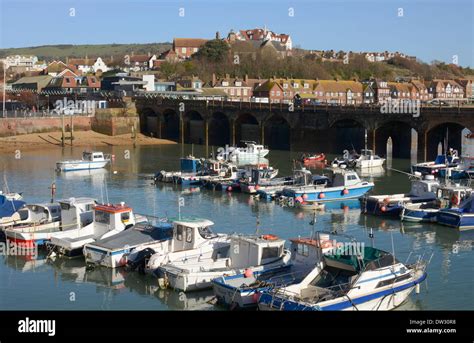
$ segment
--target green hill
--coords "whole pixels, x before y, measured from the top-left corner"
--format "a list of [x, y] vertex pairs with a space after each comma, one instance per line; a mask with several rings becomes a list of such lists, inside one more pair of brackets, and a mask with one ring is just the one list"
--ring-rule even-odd
[[41, 60], [65, 59], [66, 57], [73, 58], [80, 58], [87, 55], [90, 58], [99, 56], [105, 58], [112, 56], [121, 56], [133, 53], [136, 54], [148, 54], [146, 53], [158, 54], [171, 48], [171, 43], [166, 42], [164, 43], [130, 44], [125, 44], [75, 45], [48, 45], [32, 47], [0, 49], [0, 58], [10, 55], [36, 55]]

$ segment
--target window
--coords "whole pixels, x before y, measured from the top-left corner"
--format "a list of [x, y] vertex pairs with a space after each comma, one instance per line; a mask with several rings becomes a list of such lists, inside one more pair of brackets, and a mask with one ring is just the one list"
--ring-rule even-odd
[[178, 225], [176, 229], [176, 238], [178, 241], [182, 241], [183, 239], [183, 233], [184, 229], [182, 225]]
[[193, 48], [193, 51], [196, 52], [198, 51], [198, 48]]
[[280, 248], [278, 247], [267, 247], [262, 249], [262, 261], [263, 259], [274, 258], [278, 258], [280, 254]]
[[284, 89], [287, 89], [288, 88], [288, 84], [286, 83], [284, 83], [283, 86]]
[[187, 243], [191, 243], [193, 240], [193, 232], [192, 228], [188, 227], [187, 229], [186, 227], [186, 241]]
[[298, 254], [304, 256], [308, 256], [309, 254], [309, 249], [307, 245], [305, 244], [298, 244], [297, 250]]
[[130, 212], [123, 212], [121, 215], [121, 221], [129, 221], [130, 219]]
[[305, 89], [309, 88], [309, 84], [307, 83], [305, 83], [304, 86]]
[[248, 89], [243, 89], [243, 95], [248, 95], [247, 90]]
[[186, 53], [186, 48], [182, 47], [184, 48], [181, 48], [181, 52], [184, 53]]
[[100, 211], [96, 211], [95, 216], [95, 221], [99, 223], [105, 224], [109, 224], [110, 222], [110, 214], [107, 212]]
[[271, 96], [274, 96], [274, 93], [276, 92], [272, 91], [271, 92]]

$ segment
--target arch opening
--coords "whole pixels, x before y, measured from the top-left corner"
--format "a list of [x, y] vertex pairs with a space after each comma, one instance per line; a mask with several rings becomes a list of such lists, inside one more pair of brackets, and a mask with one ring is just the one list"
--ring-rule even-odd
[[251, 141], [260, 142], [260, 136], [258, 120], [252, 115], [248, 113], [244, 113], [239, 115], [235, 122], [236, 145], [241, 145], [240, 141]]
[[290, 140], [291, 130], [289, 124], [286, 119], [279, 115], [273, 115], [272, 117], [265, 121], [264, 128], [264, 142], [270, 149], [277, 150], [290, 150], [291, 145]]
[[216, 146], [225, 146], [226, 144], [230, 144], [230, 125], [229, 120], [225, 114], [221, 112], [215, 112], [212, 116], [209, 122], [209, 144]]

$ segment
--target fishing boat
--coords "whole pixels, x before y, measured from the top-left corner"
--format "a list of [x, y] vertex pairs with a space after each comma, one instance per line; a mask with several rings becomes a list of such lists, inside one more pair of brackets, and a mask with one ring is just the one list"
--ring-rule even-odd
[[9, 228], [15, 228], [24, 227], [30, 225], [44, 225], [45, 228], [58, 226], [61, 218], [61, 209], [59, 203], [40, 203], [36, 204], [25, 204], [12, 215], [7, 221], [6, 217], [0, 224], [0, 230], [5, 230]]
[[269, 270], [246, 272], [234, 275], [227, 275], [221, 276], [212, 280], [212, 284], [217, 303], [231, 309], [237, 309], [252, 308], [256, 307], [259, 294], [267, 290], [284, 285], [294, 284], [299, 282], [314, 268], [315, 264], [320, 262], [323, 253], [327, 253], [334, 248], [334, 242], [330, 240], [328, 235], [320, 235], [318, 239], [310, 238], [296, 238], [290, 239], [291, 245], [290, 249], [291, 253], [291, 258], [289, 263]]
[[474, 195], [472, 195], [466, 199], [460, 204], [458, 208], [446, 208], [439, 210], [437, 214], [436, 221], [439, 224], [452, 227], [460, 230], [461, 231], [474, 229]]
[[412, 203], [404, 204], [400, 215], [401, 221], [418, 222], [436, 222], [438, 212], [443, 208], [458, 208], [459, 205], [472, 194], [472, 188], [455, 184], [449, 184], [445, 185], [441, 185], [435, 188], [434, 191], [436, 195], [436, 200], [426, 202]]
[[110, 161], [110, 155], [105, 155], [101, 152], [92, 152], [84, 151], [83, 155], [81, 160], [70, 160], [60, 161], [56, 163], [56, 169], [63, 172], [70, 171], [97, 169], [104, 168]]
[[245, 145], [245, 147], [237, 147], [231, 148], [231, 151], [229, 155], [229, 160], [234, 161], [248, 161], [257, 160], [265, 157], [269, 153], [269, 149], [265, 148], [264, 146], [253, 141], [242, 141]]
[[327, 156], [323, 153], [316, 153], [314, 154], [303, 154], [301, 157], [301, 162], [306, 163], [316, 162], [320, 162], [325, 161], [326, 157]]
[[52, 234], [51, 240], [47, 245], [50, 252], [49, 257], [53, 258], [57, 256], [70, 258], [82, 255], [84, 245], [95, 242], [98, 240], [113, 236], [123, 231], [132, 227], [138, 222], [142, 222], [146, 221], [146, 217], [134, 214], [132, 209], [123, 202], [119, 204], [97, 204], [93, 206], [93, 215], [91, 223], [77, 228]]
[[436, 196], [435, 191], [440, 185], [433, 175], [425, 175], [423, 179], [420, 179], [420, 176], [416, 176], [411, 182], [411, 189], [409, 193], [405, 193], [380, 195], [369, 195], [361, 198], [361, 207], [362, 213], [380, 216], [384, 216], [399, 217], [403, 208], [404, 204], [431, 202], [436, 201]]
[[158, 172], [154, 175], [154, 179], [155, 183], [159, 182], [170, 183], [178, 183], [178, 179], [182, 177], [186, 177], [186, 181], [181, 184], [186, 185], [196, 185], [200, 184], [200, 180], [196, 180], [197, 173], [202, 171], [202, 160], [195, 157], [191, 155], [186, 157], [180, 158], [180, 171], [172, 171], [168, 172], [164, 170]]
[[162, 283], [173, 289], [183, 291], [193, 291], [207, 289], [212, 287], [212, 280], [218, 277], [233, 275], [244, 273], [248, 275], [255, 272], [263, 272], [273, 270], [289, 263], [291, 253], [284, 248], [285, 241], [273, 235], [239, 235], [235, 234], [231, 236], [226, 255], [219, 255], [213, 254], [203, 258], [190, 260], [186, 259], [179, 260], [163, 265], [157, 270], [156, 275], [163, 280]]
[[361, 180], [355, 171], [347, 170], [337, 168], [332, 171], [331, 177], [323, 176], [315, 179], [308, 170], [305, 176], [306, 180], [305, 185], [285, 187], [281, 192], [280, 196], [292, 198], [296, 201], [309, 201], [307, 202], [315, 201], [319, 202], [334, 201], [357, 198], [362, 196], [373, 188], [374, 183]]
[[93, 219], [92, 208], [97, 203], [95, 199], [83, 197], [85, 198], [72, 198], [58, 201], [57, 203], [26, 206], [26, 210], [30, 219], [26, 222], [5, 229], [5, 234], [8, 240], [22, 246], [33, 248], [36, 246], [43, 245], [56, 233], [63, 231], [71, 230], [86, 226], [91, 223]]
[[316, 265], [301, 282], [265, 291], [259, 296], [258, 303], [259, 310], [300, 311], [353, 310], [391, 310], [402, 304], [414, 290], [419, 291], [419, 286], [427, 277], [426, 268], [428, 262], [420, 258], [416, 263], [408, 265], [400, 262], [391, 254], [385, 251], [371, 247], [364, 247], [359, 251], [348, 247], [343, 251], [334, 251], [323, 256], [322, 262]]
[[278, 169], [274, 169], [271, 167], [266, 167], [262, 168], [255, 168], [251, 169], [250, 175], [243, 176], [245, 177], [239, 181], [240, 185], [240, 190], [244, 193], [253, 194], [257, 192], [263, 185], [268, 185], [272, 183], [274, 178], [278, 173]]
[[128, 266], [132, 269], [138, 269], [150, 274], [155, 274], [158, 268], [165, 264], [177, 261], [198, 261], [213, 256], [217, 257], [226, 255], [229, 248], [229, 236], [225, 234], [214, 233], [211, 228], [214, 224], [212, 221], [200, 218], [180, 218], [172, 220], [172, 237], [167, 242], [152, 246], [148, 246], [146, 251], [141, 248], [134, 251], [128, 258]]

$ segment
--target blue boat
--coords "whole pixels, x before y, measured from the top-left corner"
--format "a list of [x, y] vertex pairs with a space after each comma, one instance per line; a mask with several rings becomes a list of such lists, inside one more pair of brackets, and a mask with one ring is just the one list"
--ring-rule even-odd
[[3, 194], [0, 194], [0, 223], [6, 219], [10, 217], [26, 204], [25, 203], [25, 202], [21, 200], [17, 199], [13, 199]]
[[285, 197], [292, 198], [296, 201], [305, 201], [310, 202], [315, 201], [319, 202], [338, 201], [349, 199], [355, 199], [359, 198], [368, 192], [374, 187], [374, 183], [361, 180], [355, 171], [342, 169], [334, 169], [331, 177], [322, 176], [325, 182], [321, 182], [320, 178], [314, 178], [308, 170], [307, 172], [306, 177], [306, 184], [302, 186], [288, 187], [284, 188], [281, 192], [281, 196]]
[[440, 209], [436, 202], [423, 202], [421, 203], [417, 203], [405, 204], [402, 208], [401, 212], [400, 217], [402, 221], [413, 222], [436, 222], [436, 218], [437, 214]]
[[411, 169], [412, 173], [418, 172], [424, 175], [437, 175], [442, 170], [448, 167], [453, 167], [457, 166], [460, 162], [459, 157], [455, 155], [449, 156], [442, 155], [438, 155], [435, 161], [425, 162], [419, 163], [412, 165]]
[[365, 214], [371, 214], [379, 216], [394, 217], [399, 217], [405, 204], [429, 202], [435, 201], [437, 198], [435, 191], [440, 185], [432, 175], [425, 175], [424, 179], [419, 179], [419, 178], [412, 180], [411, 189], [409, 193], [405, 193], [388, 195], [373, 195], [367, 196], [361, 199], [361, 211]]
[[214, 291], [218, 304], [222, 305], [231, 309], [240, 309], [255, 308], [260, 294], [271, 289], [301, 282], [321, 259], [323, 253], [328, 252], [333, 249], [333, 242], [329, 240], [329, 235], [319, 235], [319, 245], [318, 240], [310, 238], [298, 238], [290, 239], [291, 243], [291, 260], [289, 264], [261, 272], [255, 272], [250, 275], [243, 274], [224, 276], [217, 278], [212, 281]]
[[439, 224], [456, 228], [460, 230], [467, 230], [474, 229], [474, 194], [469, 197], [460, 204], [458, 208], [441, 209], [437, 214], [436, 218], [436, 222]]

